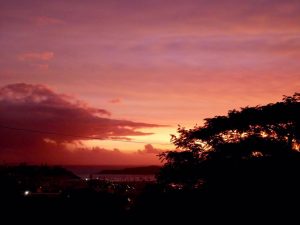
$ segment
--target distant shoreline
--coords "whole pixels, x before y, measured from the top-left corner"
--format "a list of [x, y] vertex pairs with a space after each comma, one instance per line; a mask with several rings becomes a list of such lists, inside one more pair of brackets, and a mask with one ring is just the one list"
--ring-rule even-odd
[[159, 166], [145, 166], [141, 167], [132, 167], [121, 169], [113, 169], [103, 170], [97, 173], [98, 174], [108, 174], [131, 175], [151, 175], [155, 174], [159, 171], [161, 167]]

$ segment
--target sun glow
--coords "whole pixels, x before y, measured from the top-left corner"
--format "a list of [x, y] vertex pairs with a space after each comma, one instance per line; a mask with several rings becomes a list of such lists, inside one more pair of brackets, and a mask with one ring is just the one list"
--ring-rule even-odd
[[154, 133], [146, 136], [126, 136], [126, 139], [119, 139], [107, 140], [109, 139], [103, 140], [84, 140], [80, 142], [89, 148], [99, 148], [112, 149], [110, 150], [117, 149], [126, 152], [134, 152], [138, 149], [143, 149], [145, 145], [150, 144], [160, 149], [165, 150], [170, 150], [176, 148], [170, 141], [170, 134], [174, 132], [174, 128], [154, 128], [150, 129], [140, 129], [140, 131], [145, 132]]

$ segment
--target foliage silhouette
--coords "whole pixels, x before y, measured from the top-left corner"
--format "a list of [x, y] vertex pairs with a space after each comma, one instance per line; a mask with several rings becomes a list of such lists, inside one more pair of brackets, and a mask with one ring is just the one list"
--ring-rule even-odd
[[[196, 126], [192, 129], [188, 130], [182, 127], [178, 128], [179, 137], [172, 135], [172, 141], [180, 151], [171, 151], [160, 154], [160, 158], [166, 162], [157, 177], [159, 183], [166, 186], [175, 184], [179, 187], [187, 188], [189, 189], [199, 187], [199, 182], [210, 186], [214, 183], [221, 185], [234, 181], [232, 184], [242, 180], [248, 185], [264, 181], [263, 177], [267, 176], [269, 184], [278, 181], [278, 174], [284, 174], [284, 177], [294, 177], [295, 170], [300, 170], [300, 155], [299, 151], [300, 135], [300, 94], [296, 93], [292, 96], [284, 96], [283, 101], [262, 106], [249, 107], [241, 108], [241, 110], [232, 110], [228, 112], [227, 116], [218, 116], [206, 119], [203, 126]], [[203, 189], [206, 185], [201, 185]]]
[[145, 193], [141, 201], [137, 204], [140, 215], [145, 215], [154, 208], [158, 208], [157, 214], [161, 213], [169, 221], [178, 222], [179, 217], [185, 221], [198, 219], [212, 223], [221, 221], [241, 224], [244, 220], [248, 222], [273, 222], [283, 219], [285, 223], [294, 219], [299, 209], [298, 204], [300, 200], [300, 153], [299, 149], [300, 139], [300, 94], [296, 93], [292, 96], [284, 96], [282, 101], [262, 106], [248, 107], [230, 111], [226, 116], [218, 116], [206, 119], [204, 125], [195, 127], [188, 130], [182, 127], [178, 128], [179, 137], [172, 135], [172, 142], [177, 146], [178, 150], [161, 153], [160, 157], [165, 163], [157, 175], [158, 185], [161, 191]]

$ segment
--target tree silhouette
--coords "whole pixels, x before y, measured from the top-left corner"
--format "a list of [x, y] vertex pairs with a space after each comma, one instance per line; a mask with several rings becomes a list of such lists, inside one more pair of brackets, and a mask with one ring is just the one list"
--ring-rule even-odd
[[196, 126], [192, 129], [187, 130], [183, 127], [178, 128], [179, 137], [172, 135], [171, 141], [177, 146], [179, 151], [171, 151], [160, 154], [160, 158], [166, 162], [157, 177], [159, 182], [164, 185], [176, 184], [181, 185], [186, 188], [194, 188], [199, 186], [197, 184], [204, 182], [212, 188], [218, 185], [224, 187], [227, 183], [231, 188], [238, 182], [246, 187], [257, 185], [264, 187], [276, 184], [277, 188], [278, 179], [284, 179], [286, 184], [293, 185], [287, 182], [299, 183], [296, 173], [300, 170], [300, 154], [299, 150], [300, 142], [300, 93], [296, 93], [292, 96], [286, 96], [279, 102], [262, 106], [246, 107], [239, 110], [232, 110], [228, 112], [227, 116], [217, 116], [213, 118], [206, 118], [203, 126]]

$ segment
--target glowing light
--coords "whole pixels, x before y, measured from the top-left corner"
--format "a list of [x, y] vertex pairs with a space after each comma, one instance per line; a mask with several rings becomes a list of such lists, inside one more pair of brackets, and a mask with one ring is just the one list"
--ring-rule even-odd
[[263, 138], [268, 137], [268, 134], [266, 132], [262, 131], [260, 134]]
[[295, 140], [293, 140], [292, 146], [293, 144], [293, 149], [297, 151], [300, 151], [300, 144]]
[[263, 155], [263, 153], [258, 151], [253, 151], [252, 154], [253, 157], [262, 157]]
[[25, 191], [24, 192], [24, 196], [28, 196], [30, 193], [31, 192], [27, 190]]

